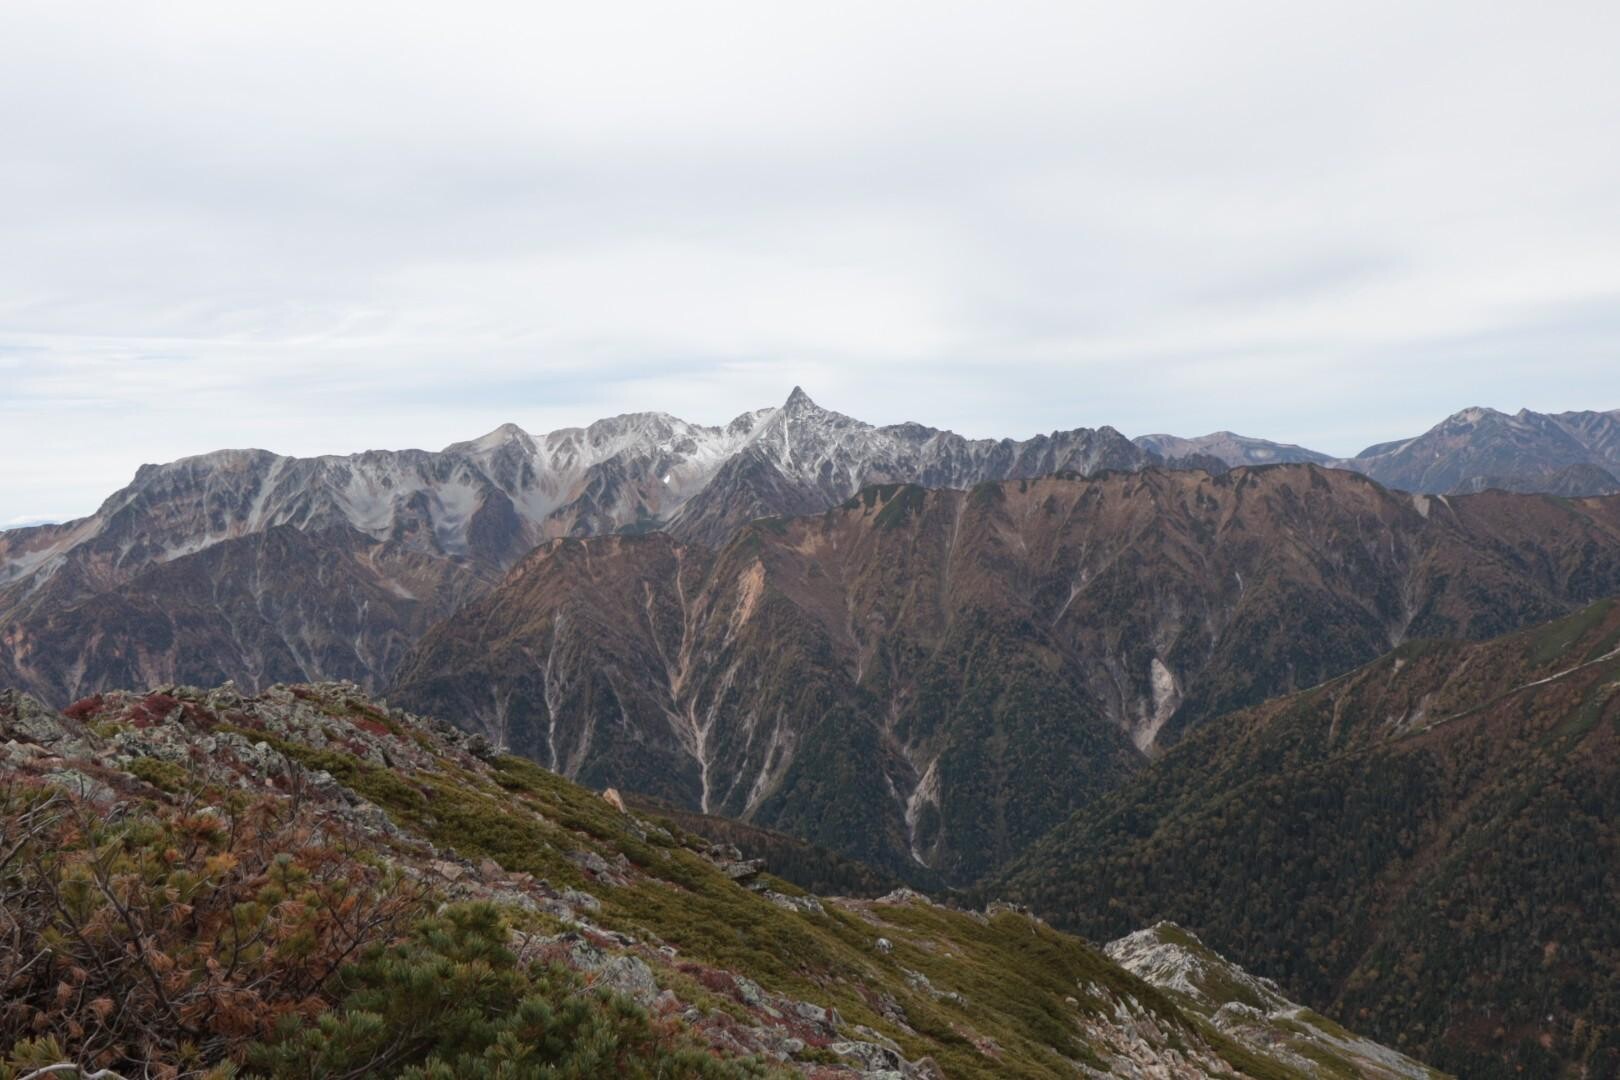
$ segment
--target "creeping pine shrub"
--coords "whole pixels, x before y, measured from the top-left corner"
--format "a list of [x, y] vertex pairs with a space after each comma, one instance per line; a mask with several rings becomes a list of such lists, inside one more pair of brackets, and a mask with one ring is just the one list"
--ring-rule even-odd
[[418, 889], [369, 862], [322, 826], [318, 810], [295, 797], [229, 798], [220, 809], [131, 799], [113, 809], [98, 808], [25, 779], [0, 780], [0, 1080], [52, 1065], [78, 1063], [87, 1075], [99, 1071], [172, 1080], [212, 1075], [252, 1039], [262, 1037], [282, 1014], [312, 1015], [329, 1004], [325, 989], [332, 975], [372, 942], [398, 939], [423, 911]]
[[309, 1025], [287, 1016], [269, 1039], [248, 1051], [247, 1068], [276, 1080], [313, 1080], [318, 1077], [401, 1077], [407, 1080], [558, 1080], [605, 1077], [725, 1080], [766, 1075], [753, 1063], [724, 1062], [684, 1042], [677, 1023], [654, 1021], [639, 1005], [617, 994], [589, 989], [575, 972], [558, 965], [523, 967], [506, 947], [507, 931], [498, 910], [485, 902], [448, 907], [441, 915], [421, 921], [407, 942], [370, 949], [337, 977], [342, 1002]]
[[131, 798], [109, 812], [26, 779], [0, 780], [0, 1080], [51, 1068], [53, 1077], [138, 1076], [162, 1080], [317, 1080], [405, 1077], [426, 1080], [620, 1077], [677, 1080], [738, 1080], [766, 1075], [758, 1064], [723, 1061], [696, 1047], [678, 1018], [654, 1019], [629, 999], [593, 988], [566, 967], [522, 965], [506, 946], [508, 931], [497, 908], [488, 904], [450, 906], [430, 917], [436, 900], [371, 856], [374, 851], [334, 830], [319, 806], [293, 793], [256, 798], [228, 795], [221, 808], [197, 810], [189, 795], [173, 802]]

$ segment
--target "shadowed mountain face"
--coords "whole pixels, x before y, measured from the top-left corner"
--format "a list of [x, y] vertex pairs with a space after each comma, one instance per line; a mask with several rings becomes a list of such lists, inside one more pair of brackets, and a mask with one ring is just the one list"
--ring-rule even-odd
[[1601, 467], [1589, 464], [1576, 464], [1553, 470], [1538, 471], [1529, 475], [1522, 473], [1506, 476], [1481, 475], [1472, 477], [1457, 486], [1456, 493], [1469, 494], [1493, 489], [1520, 492], [1538, 492], [1566, 497], [1620, 494], [1620, 479]]
[[1364, 472], [1387, 486], [1421, 492], [1452, 492], [1494, 487], [1578, 495], [1611, 493], [1620, 487], [1620, 413], [1595, 411], [1543, 414], [1524, 410], [1512, 415], [1485, 408], [1473, 408], [1457, 413], [1418, 438], [1373, 446], [1341, 465]]
[[1612, 901], [1620, 878], [1620, 603], [1605, 600], [1572, 616], [1488, 643], [1414, 642], [1336, 681], [1210, 722], [1122, 787], [1051, 832], [992, 889], [1020, 898], [1063, 925], [1101, 939], [1156, 918], [1179, 920], [1224, 954], [1279, 980], [1316, 1006], [1466, 1077], [1616, 1075], [1620, 1065], [1620, 910]]
[[754, 517], [823, 511], [869, 483], [896, 480], [952, 487], [1061, 470], [1136, 469], [1159, 460], [1110, 429], [1079, 429], [1021, 441], [971, 440], [915, 424], [878, 428], [821, 408], [797, 389], [781, 407], [744, 414], [724, 427], [702, 427], [659, 413], [632, 414], [535, 437], [512, 425], [441, 451], [374, 451], [348, 457], [289, 458], [258, 450], [224, 451], [143, 469], [88, 519], [0, 533], [0, 677], [58, 704], [107, 687], [151, 685], [193, 671], [198, 682], [229, 678], [251, 689], [279, 679], [349, 678], [375, 688], [392, 676], [402, 651], [427, 625], [486, 588], [536, 544], [550, 538], [666, 528], [689, 540], [718, 545]]
[[873, 489], [821, 516], [753, 523], [716, 554], [663, 535], [550, 542], [521, 562], [502, 585], [432, 630], [402, 669], [394, 693], [413, 707], [442, 713], [574, 778], [645, 791], [678, 804], [782, 829], [894, 869], [920, 863], [957, 881], [969, 880], [1009, 858], [1053, 823], [1127, 779], [1155, 751], [1207, 718], [1331, 678], [1414, 637], [1485, 637], [1561, 614], [1620, 588], [1620, 500], [1568, 500], [1496, 493], [1450, 498], [1395, 494], [1358, 475], [1308, 466], [1278, 466], [1223, 474], [1154, 471], [983, 484], [968, 492], [901, 486]]
[[70, 700], [105, 687], [149, 687], [174, 682], [201, 684], [234, 680], [248, 687], [295, 680], [311, 670], [361, 682], [394, 668], [426, 629], [471, 596], [486, 590], [498, 575], [469, 561], [434, 557], [397, 542], [379, 542], [344, 526], [309, 533], [284, 525], [213, 546], [188, 557], [150, 565], [114, 587], [80, 596], [72, 592], [69, 575], [53, 578], [26, 600], [30, 613], [0, 630], [0, 686], [41, 688], [51, 700]]

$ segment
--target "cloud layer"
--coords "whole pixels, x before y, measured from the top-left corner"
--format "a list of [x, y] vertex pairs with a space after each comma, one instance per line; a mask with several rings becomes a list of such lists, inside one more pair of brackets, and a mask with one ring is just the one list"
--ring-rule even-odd
[[645, 407], [712, 422], [779, 400], [797, 382], [827, 404], [875, 421], [918, 419], [981, 436], [1110, 423], [1130, 433], [1230, 428], [1342, 452], [1421, 429], [1462, 405], [1620, 408], [1620, 9], [1613, 4], [944, 3], [482, 5], [478, 4], [54, 4], [17, 0], [0, 7], [0, 237], [0, 521], [84, 514], [142, 463], [238, 444], [302, 453], [450, 443], [510, 419], [537, 430]]

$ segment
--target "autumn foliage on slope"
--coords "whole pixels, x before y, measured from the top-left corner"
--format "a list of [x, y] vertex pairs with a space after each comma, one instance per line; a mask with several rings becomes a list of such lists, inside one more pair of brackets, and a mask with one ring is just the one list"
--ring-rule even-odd
[[501, 1075], [596, 1076], [733, 1077], [761, 1072], [682, 1045], [678, 1027], [607, 991], [588, 992], [577, 975], [558, 965], [520, 965], [509, 949], [501, 913], [488, 904], [451, 906], [435, 917], [429, 893], [364, 851], [295, 791], [276, 796], [234, 795], [211, 807], [188, 795], [166, 800], [139, 782], [109, 814], [60, 789], [14, 777], [0, 783], [0, 1045], [13, 1048], [0, 1073], [6, 1080], [63, 1062], [134, 1076], [225, 1078], [240, 1071], [276, 1078], [361, 1076], [470, 1077]]

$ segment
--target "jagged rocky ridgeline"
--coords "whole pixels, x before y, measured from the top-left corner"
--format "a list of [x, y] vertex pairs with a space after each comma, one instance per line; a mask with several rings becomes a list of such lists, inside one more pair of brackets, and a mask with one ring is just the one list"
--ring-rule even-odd
[[738, 526], [759, 516], [819, 512], [872, 483], [913, 482], [932, 487], [966, 487], [987, 480], [1140, 468], [1164, 462], [1110, 428], [1079, 428], [1026, 439], [974, 440], [914, 423], [877, 427], [820, 407], [797, 387], [781, 407], [745, 413], [723, 427], [704, 427], [661, 413], [630, 414], [534, 437], [513, 424], [437, 452], [406, 450], [299, 459], [259, 450], [229, 450], [141, 468], [132, 485], [111, 496], [96, 514], [79, 521], [0, 532], [0, 584], [70, 575], [88, 590], [116, 584], [152, 565], [174, 560], [220, 543], [287, 525], [309, 534], [341, 528], [422, 553], [504, 566], [545, 538], [660, 528], [710, 546], [725, 541]]
[[[691, 1052], [814, 1078], [1327, 1076], [1430, 1077], [1421, 1065], [1292, 1013], [1276, 995], [1253, 1007], [1250, 980], [1222, 965], [1236, 997], [1205, 985], [1197, 998], [1154, 967], [1139, 977], [1093, 948], [1011, 908], [959, 911], [905, 890], [873, 901], [810, 896], [734, 851], [637, 815], [522, 760], [496, 754], [482, 738], [369, 701], [354, 685], [277, 686], [257, 695], [173, 687], [149, 694], [106, 693], [58, 714], [17, 693], [0, 694], [0, 819], [7, 825], [1, 913], [12, 926], [0, 948], [0, 1055], [48, 1056], [113, 1071], [182, 1062], [195, 1069], [237, 1060], [270, 1074], [307, 1044], [293, 1030], [346, 1031], [345, 995], [398, 951], [402, 962], [478, 927], [478, 903], [498, 908], [504, 937], [486, 962], [511, 978], [548, 962], [575, 972], [557, 1001], [606, 989], [632, 1003], [611, 1014], [633, 1031], [638, 1008], [656, 1018], [660, 1035], [636, 1054]], [[305, 962], [331, 942], [352, 975], [308, 981]], [[379, 1031], [365, 1026], [380, 1047], [413, 1046], [409, 1032]], [[409, 1019], [426, 1032], [444, 1018], [430, 1007]], [[411, 1065], [450, 1050], [423, 1045]]]

